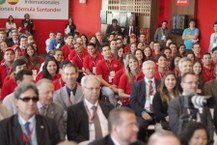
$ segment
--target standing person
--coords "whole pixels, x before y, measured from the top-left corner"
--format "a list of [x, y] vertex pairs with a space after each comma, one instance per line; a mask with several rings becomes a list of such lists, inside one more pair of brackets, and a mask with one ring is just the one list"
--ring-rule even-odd
[[124, 35], [127, 36], [131, 36], [129, 35], [134, 34], [138, 37], [140, 33], [139, 30], [139, 29], [135, 24], [135, 20], [132, 18], [130, 18], [128, 24], [130, 25], [126, 27], [124, 31]]
[[213, 26], [214, 32], [211, 34], [210, 39], [209, 51], [211, 54], [213, 47], [214, 49], [217, 45], [217, 22], [214, 22]]
[[112, 22], [112, 23], [110, 26], [109, 24], [106, 30], [106, 36], [107, 36], [111, 33], [122, 34], [121, 28], [118, 24], [118, 20], [117, 19], [113, 19]]
[[92, 142], [87, 145], [144, 145], [144, 143], [143, 143], [137, 139], [137, 134], [139, 130], [137, 124], [136, 116], [133, 110], [130, 109], [125, 107], [120, 107], [122, 108], [116, 108], [111, 111], [109, 115], [108, 121], [109, 127], [109, 135], [103, 138]]
[[12, 15], [11, 14], [8, 18], [8, 21], [6, 23], [6, 32], [8, 37], [9, 32], [14, 28], [16, 29], [17, 27], [16, 26], [16, 22], [15, 24], [14, 19]]
[[169, 29], [167, 27], [168, 22], [167, 20], [163, 20], [162, 22], [162, 26], [159, 28], [157, 28], [157, 29], [154, 36], [154, 41], [156, 41], [160, 43], [161, 48], [164, 48], [166, 45], [166, 40], [171, 37], [171, 33]]
[[67, 121], [67, 136], [70, 141], [74, 141], [78, 143], [89, 140], [91, 141], [97, 139], [101, 138], [107, 135], [108, 133], [108, 123], [107, 119], [110, 111], [114, 108], [113, 107], [112, 105], [99, 100], [100, 92], [100, 81], [97, 76], [89, 75], [88, 75], [83, 77], [81, 82], [82, 88], [84, 95], [84, 100], [81, 102], [75, 105], [70, 106], [67, 111], [68, 116]]
[[26, 29], [28, 32], [28, 33], [33, 35], [34, 31], [33, 33], [33, 28], [34, 24], [32, 20], [31, 21], [30, 16], [27, 12], [24, 16], [24, 19], [22, 21], [22, 27]]
[[74, 22], [72, 18], [70, 18], [69, 17], [68, 22], [65, 27], [65, 34], [67, 34], [72, 33], [70, 34], [74, 35], [74, 33], [76, 30], [76, 24], [75, 26]]
[[29, 144], [36, 145], [36, 144], [41, 145], [54, 145], [60, 142], [60, 137], [59, 132], [57, 126], [54, 122], [53, 120], [44, 117], [36, 114], [37, 108], [37, 101], [39, 100], [38, 95], [38, 91], [34, 83], [30, 82], [23, 82], [16, 88], [15, 93], [15, 103], [18, 109], [18, 114], [12, 116], [0, 122], [0, 144], [3, 145], [21, 145], [25, 144], [25, 145]]
[[198, 39], [199, 35], [199, 29], [195, 27], [196, 23], [197, 22], [193, 19], [190, 19], [189, 24], [189, 28], [187, 28], [183, 31], [182, 38], [184, 41], [185, 47], [186, 45], [186, 50], [192, 50], [192, 45], [200, 40]]

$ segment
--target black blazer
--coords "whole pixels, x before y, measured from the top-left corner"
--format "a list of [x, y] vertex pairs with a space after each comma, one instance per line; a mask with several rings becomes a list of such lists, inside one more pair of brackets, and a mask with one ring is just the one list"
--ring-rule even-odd
[[[101, 139], [90, 142], [88, 145], [115, 145], [110, 136], [111, 135], [107, 135], [107, 136]], [[145, 145], [145, 144], [139, 141], [136, 142], [132, 144], [129, 145]]]
[[[134, 25], [133, 28], [133, 33], [137, 36], [139, 36], [140, 32], [139, 28], [138, 27]], [[124, 36], [129, 36], [129, 28], [131, 27], [127, 26], [124, 31]]]
[[106, 30], [106, 34], [107, 36], [111, 33], [115, 31], [116, 33], [121, 34], [122, 34], [122, 31], [120, 26], [118, 25], [117, 24], [117, 29], [115, 30], [113, 26], [111, 25], [113, 24], [109, 25], [108, 25]]
[[[145, 111], [144, 107], [146, 100], [146, 86], [144, 78], [143, 80], [138, 81], [133, 84], [131, 88], [130, 101], [130, 106], [135, 112], [137, 116], [141, 116], [141, 114], [144, 110]], [[158, 84], [159, 86], [160, 82], [159, 80], [155, 79], [155, 85], [157, 90]]]
[[[80, 102], [80, 103], [70, 106], [67, 111], [68, 115], [67, 122], [67, 132], [68, 140], [74, 141], [79, 143], [80, 142], [84, 141], [89, 140], [89, 120], [88, 115], [85, 109], [84, 105], [84, 101]], [[110, 104], [100, 101], [99, 100], [99, 104], [102, 110], [102, 111], [106, 118], [108, 118], [109, 113], [113, 108], [114, 107]]]
[[[22, 136], [22, 130], [18, 120], [18, 115], [14, 115], [9, 118], [5, 119], [0, 122], [0, 145], [24, 145], [25, 143]], [[36, 125], [37, 143], [39, 145], [54, 145], [58, 144], [61, 140], [60, 139], [59, 131], [54, 121], [48, 118], [40, 116], [41, 115], [36, 115]]]

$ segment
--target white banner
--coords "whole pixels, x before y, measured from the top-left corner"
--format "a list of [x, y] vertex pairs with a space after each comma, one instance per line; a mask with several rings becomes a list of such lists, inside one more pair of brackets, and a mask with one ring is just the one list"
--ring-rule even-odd
[[0, 0], [0, 18], [8, 18], [9, 15], [12, 15], [16, 20], [16, 18], [20, 18], [22, 19], [24, 18], [24, 14], [29, 13], [31, 19], [56, 19], [60, 20], [61, 19], [65, 20], [69, 18], [68, 17], [69, 5], [68, 0]]

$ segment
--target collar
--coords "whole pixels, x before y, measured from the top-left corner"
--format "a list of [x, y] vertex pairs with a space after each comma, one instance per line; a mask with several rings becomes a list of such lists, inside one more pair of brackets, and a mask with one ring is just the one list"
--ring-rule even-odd
[[149, 79], [145, 77], [145, 83], [149, 83], [150, 80], [154, 83], [155, 83], [155, 81], [154, 77], [151, 79]]
[[110, 134], [111, 139], [114, 143], [114, 145], [122, 145], [111, 135]]
[[22, 117], [18, 114], [18, 119], [21, 125], [24, 126], [26, 122], [29, 122], [30, 124], [34, 124], [36, 120], [35, 117], [35, 115], [34, 115], [28, 120], [27, 121]]
[[37, 103], [37, 108], [39, 109], [44, 106], [48, 107], [48, 105], [43, 105], [39, 100]]
[[94, 106], [98, 106], [98, 101], [94, 104], [90, 103], [85, 97], [84, 101], [89, 110]]

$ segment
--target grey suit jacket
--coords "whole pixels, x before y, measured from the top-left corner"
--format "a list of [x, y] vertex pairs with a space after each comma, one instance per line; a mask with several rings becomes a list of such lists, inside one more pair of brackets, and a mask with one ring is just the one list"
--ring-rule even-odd
[[14, 99], [15, 101], [14, 96], [14, 92], [10, 94], [5, 97], [2, 103], [8, 110], [12, 115], [17, 114], [17, 108], [14, 103]]
[[66, 112], [63, 111], [65, 110], [58, 105], [54, 103], [53, 103], [49, 105], [47, 109], [47, 111], [45, 115], [45, 116], [50, 118], [53, 119], [58, 126], [59, 132], [60, 132], [60, 136], [61, 140], [64, 140], [65, 139], [66, 131], [66, 123], [65, 125], [66, 119]]
[[[75, 94], [76, 95], [72, 97], [74, 98], [70, 98], [70, 99], [73, 104], [71, 104], [69, 100], [69, 96], [66, 89], [66, 86], [63, 86], [65, 87], [58, 89], [60, 90], [55, 91], [53, 99], [54, 103], [56, 103], [56, 104], [61, 106], [64, 110], [67, 110], [68, 107], [72, 105], [76, 104], [82, 101], [83, 99], [83, 92], [81, 86], [77, 85], [77, 89]], [[72, 101], [74, 100], [75, 102]]]

